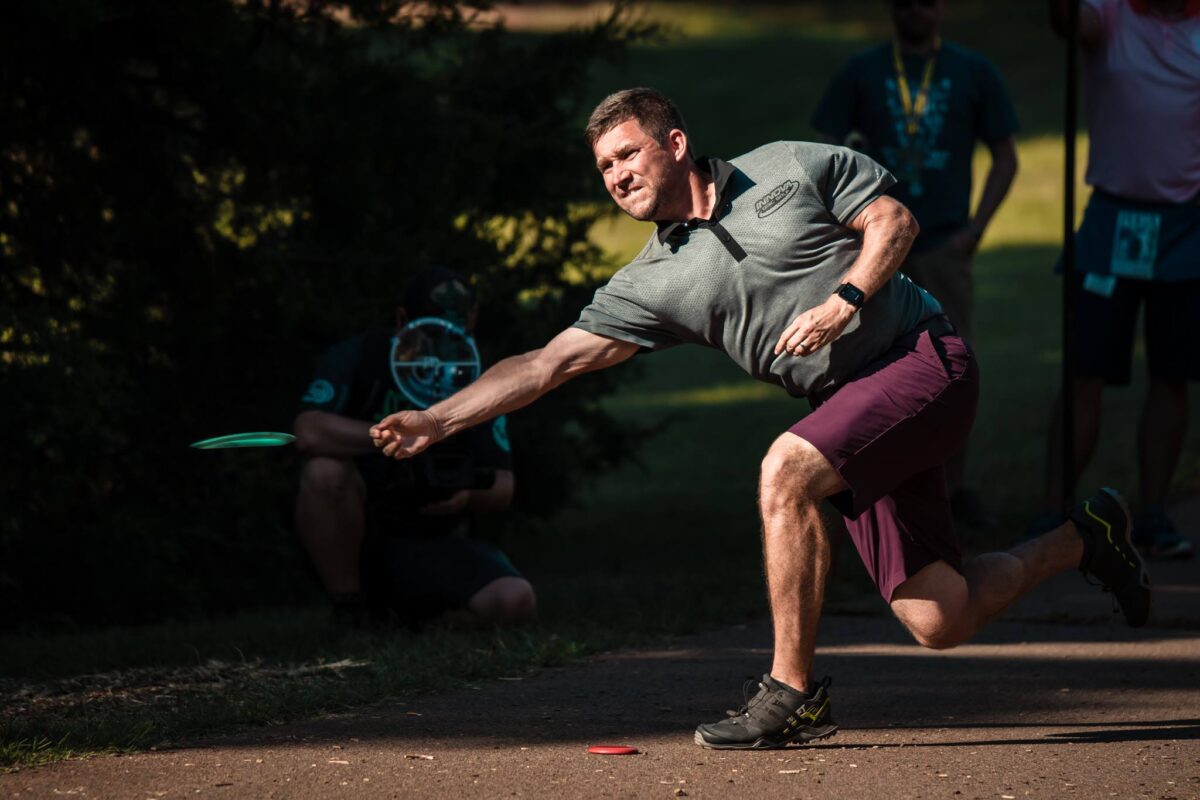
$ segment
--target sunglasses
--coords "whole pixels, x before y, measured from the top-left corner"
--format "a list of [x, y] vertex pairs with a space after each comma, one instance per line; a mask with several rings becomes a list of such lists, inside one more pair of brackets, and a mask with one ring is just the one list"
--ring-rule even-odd
[[932, 8], [937, 4], [937, 0], [891, 0], [893, 8], [898, 11], [908, 10], [914, 7]]

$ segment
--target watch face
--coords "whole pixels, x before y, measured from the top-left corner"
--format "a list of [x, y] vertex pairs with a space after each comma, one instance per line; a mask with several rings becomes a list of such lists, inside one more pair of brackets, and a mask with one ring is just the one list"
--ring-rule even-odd
[[865, 299], [864, 293], [856, 287], [847, 283], [838, 287], [837, 295], [848, 302], [857, 307], [861, 307]]

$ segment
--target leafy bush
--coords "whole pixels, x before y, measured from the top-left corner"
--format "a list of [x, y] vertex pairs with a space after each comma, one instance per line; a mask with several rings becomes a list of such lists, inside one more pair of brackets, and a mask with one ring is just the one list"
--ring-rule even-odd
[[[588, 66], [645, 32], [628, 23], [622, 5], [594, 28], [550, 36], [518, 36], [477, 18], [486, 3], [295, 0], [55, 0], [9, 7], [0, 34], [0, 243], [0, 380], [4, 388], [0, 465], [0, 627], [52, 622], [134, 621], [296, 599], [313, 591], [289, 527], [296, 464], [285, 451], [194, 452], [186, 443], [227, 431], [288, 428], [316, 353], [341, 337], [387, 323], [408, 274], [429, 260], [471, 273], [483, 299], [482, 338], [490, 359], [539, 345], [572, 319], [592, 288], [586, 277], [602, 257], [585, 237], [599, 210], [580, 202], [595, 182], [580, 138]], [[635, 432], [618, 426], [595, 406], [614, 378], [595, 375], [512, 420], [530, 510], [546, 513], [566, 502], [580, 473], [628, 456]]]

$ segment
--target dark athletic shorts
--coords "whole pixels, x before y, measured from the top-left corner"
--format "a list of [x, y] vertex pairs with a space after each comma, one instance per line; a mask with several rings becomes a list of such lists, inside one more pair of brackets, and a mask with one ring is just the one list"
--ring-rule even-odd
[[978, 367], [967, 341], [956, 335], [943, 316], [896, 341], [891, 350], [839, 388], [789, 431], [814, 445], [840, 474], [850, 488], [828, 499], [845, 518], [851, 538], [884, 599], [891, 602], [895, 588], [926, 566], [941, 559], [960, 571], [962, 559], [952, 520], [943, 464], [963, 448], [975, 417], [979, 388]]
[[1103, 378], [1108, 385], [1127, 385], [1131, 381], [1133, 349], [1139, 308], [1143, 306], [1146, 361], [1149, 375], [1160, 380], [1185, 382], [1200, 380], [1200, 287], [1200, 281], [1154, 282], [1116, 276], [1110, 297], [1082, 287], [1084, 277], [1076, 272], [1074, 278], [1078, 287], [1074, 332], [1075, 374], [1081, 377]]
[[417, 625], [448, 611], [465, 609], [473, 596], [495, 580], [505, 577], [522, 577], [503, 552], [492, 544], [460, 535], [412, 536], [377, 535], [369, 535], [364, 543], [362, 559], [363, 592], [374, 607], [392, 610], [404, 623]]
[[1140, 307], [1144, 307], [1145, 348], [1149, 374], [1155, 378], [1179, 382], [1200, 380], [1200, 327], [1194, 323], [1200, 314], [1200, 196], [1188, 203], [1148, 202], [1124, 198], [1096, 189], [1092, 193], [1075, 239], [1077, 272], [1088, 273], [1087, 277], [1072, 276], [1078, 286], [1074, 351], [1077, 376], [1104, 379], [1108, 384], [1129, 384], [1137, 318]]

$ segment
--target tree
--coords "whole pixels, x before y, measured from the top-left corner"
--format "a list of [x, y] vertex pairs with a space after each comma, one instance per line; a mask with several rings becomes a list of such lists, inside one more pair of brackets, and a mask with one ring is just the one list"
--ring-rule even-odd
[[[585, 234], [600, 211], [584, 202], [593, 181], [579, 133], [589, 66], [646, 32], [629, 23], [623, 5], [593, 28], [540, 37], [518, 35], [479, 20], [486, 2], [217, 0], [53, 0], [10, 7], [0, 31], [0, 378], [4, 387], [0, 577], [0, 626], [49, 621], [137, 620], [303, 596], [307, 590], [288, 525], [294, 467], [277, 453], [195, 454], [185, 444], [215, 432], [288, 427], [316, 351], [350, 332], [386, 323], [408, 272], [434, 259], [471, 272], [483, 302], [490, 358], [538, 345], [574, 317], [602, 258]], [[636, 432], [613, 422], [596, 404], [614, 378], [594, 376], [513, 421], [513, 435], [530, 479], [547, 489], [526, 503], [543, 514], [565, 502], [578, 475], [629, 456]]]

